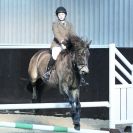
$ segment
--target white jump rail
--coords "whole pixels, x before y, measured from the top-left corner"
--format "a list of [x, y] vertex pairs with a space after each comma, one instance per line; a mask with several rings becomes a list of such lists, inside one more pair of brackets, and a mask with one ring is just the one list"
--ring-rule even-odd
[[[70, 107], [69, 103], [26, 103], [22, 104], [0, 104], [0, 110], [8, 110], [23, 109], [53, 109], [57, 108], [55, 109], [64, 108], [70, 108]], [[81, 102], [81, 106], [82, 108], [95, 107], [109, 107], [109, 103], [106, 101], [100, 101], [96, 102]]]

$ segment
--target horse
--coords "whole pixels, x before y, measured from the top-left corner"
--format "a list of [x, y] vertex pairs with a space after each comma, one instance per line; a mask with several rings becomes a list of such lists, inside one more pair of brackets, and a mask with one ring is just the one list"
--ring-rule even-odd
[[57, 85], [60, 93], [66, 96], [70, 104], [71, 108], [71, 116], [73, 121], [74, 127], [76, 130], [80, 130], [80, 107], [81, 109], [80, 100], [80, 92], [81, 75], [89, 73], [88, 63], [89, 55], [90, 57], [89, 47], [91, 43], [92, 42], [85, 41], [81, 38], [77, 36], [71, 36], [69, 39], [67, 46], [68, 46], [67, 49], [61, 51], [56, 60], [54, 67], [52, 67], [49, 80], [47, 81], [44, 80], [44, 75], [46, 72], [48, 63], [51, 57], [51, 54], [49, 50], [43, 50], [39, 51], [33, 55], [31, 59], [29, 64], [28, 73], [30, 78], [30, 82], [32, 86], [33, 90], [32, 95], [32, 100], [35, 101], [38, 99], [36, 84], [39, 79], [41, 79], [44, 83], [52, 86]]

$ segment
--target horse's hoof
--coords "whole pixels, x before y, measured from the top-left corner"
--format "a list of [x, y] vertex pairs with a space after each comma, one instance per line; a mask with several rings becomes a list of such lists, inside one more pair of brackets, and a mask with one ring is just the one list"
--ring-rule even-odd
[[80, 124], [75, 124], [74, 126], [75, 130], [80, 130]]

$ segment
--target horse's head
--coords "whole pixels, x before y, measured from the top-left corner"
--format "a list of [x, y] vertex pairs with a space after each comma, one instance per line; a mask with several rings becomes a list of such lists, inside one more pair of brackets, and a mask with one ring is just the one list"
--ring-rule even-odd
[[82, 39], [76, 36], [72, 36], [71, 38], [71, 42], [73, 45], [75, 53], [75, 61], [78, 69], [80, 73], [80, 74], [84, 74], [89, 73], [88, 63], [89, 55], [90, 57], [89, 47], [91, 43], [91, 40], [90, 42], [82, 40]]

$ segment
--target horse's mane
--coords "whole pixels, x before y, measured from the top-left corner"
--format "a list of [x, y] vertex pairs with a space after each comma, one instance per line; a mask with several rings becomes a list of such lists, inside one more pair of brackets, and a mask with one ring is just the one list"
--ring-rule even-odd
[[86, 40], [87, 41], [82, 40], [84, 39], [80, 37], [75, 35], [71, 35], [73, 36], [70, 36], [68, 40], [66, 45], [67, 47], [67, 49], [66, 49], [62, 51], [61, 51], [60, 55], [63, 57], [69, 54], [70, 53], [74, 52], [77, 53], [78, 51], [87, 47], [88, 41]]
[[62, 51], [61, 50], [61, 54], [60, 52], [61, 56], [65, 56], [71, 52], [73, 52], [83, 48], [86, 47], [86, 43], [88, 42], [86, 42], [81, 38], [77, 36], [73, 35], [74, 36], [70, 36], [68, 40], [66, 45], [67, 47], [67, 49]]
[[88, 41], [84, 41], [83, 38], [82, 38], [78, 36], [72, 35], [74, 36], [70, 36], [70, 38], [69, 38], [71, 43], [73, 46], [75, 50], [80, 49], [87, 47], [87, 45]]

